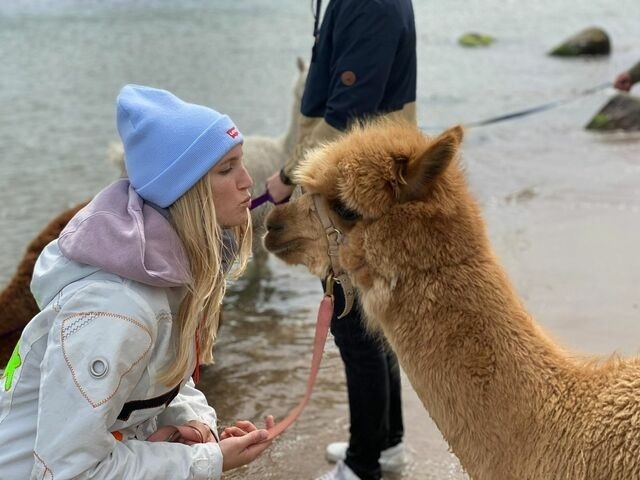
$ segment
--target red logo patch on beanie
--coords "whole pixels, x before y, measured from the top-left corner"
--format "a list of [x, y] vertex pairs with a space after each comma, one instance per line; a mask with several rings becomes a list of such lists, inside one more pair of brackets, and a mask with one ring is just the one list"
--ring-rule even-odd
[[235, 126], [234, 126], [229, 129], [225, 132], [233, 139], [235, 139], [239, 134], [239, 132]]

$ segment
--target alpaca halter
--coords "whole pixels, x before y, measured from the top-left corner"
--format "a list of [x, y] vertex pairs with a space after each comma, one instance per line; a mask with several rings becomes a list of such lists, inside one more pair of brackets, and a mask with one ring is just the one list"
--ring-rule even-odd
[[326, 281], [325, 293], [328, 295], [333, 295], [333, 284], [336, 283], [342, 285], [344, 297], [344, 307], [343, 312], [337, 318], [342, 318], [352, 310], [355, 292], [350, 279], [346, 272], [341, 268], [335, 268], [339, 265], [338, 256], [338, 247], [344, 241], [345, 235], [333, 223], [330, 218], [325, 207], [318, 194], [312, 194], [316, 214], [324, 228], [328, 243], [328, 254], [330, 262], [330, 271]]

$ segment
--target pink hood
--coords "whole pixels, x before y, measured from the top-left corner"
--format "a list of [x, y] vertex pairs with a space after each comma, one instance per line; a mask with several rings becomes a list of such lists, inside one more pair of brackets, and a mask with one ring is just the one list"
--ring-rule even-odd
[[80, 263], [87, 264], [135, 281], [158, 287], [174, 287], [186, 285], [190, 280], [189, 263], [184, 248], [175, 231], [163, 214], [155, 208], [145, 202], [132, 188], [127, 179], [121, 179], [108, 186], [96, 195], [92, 201], [75, 215], [61, 233], [58, 242], [60, 250], [65, 257]]

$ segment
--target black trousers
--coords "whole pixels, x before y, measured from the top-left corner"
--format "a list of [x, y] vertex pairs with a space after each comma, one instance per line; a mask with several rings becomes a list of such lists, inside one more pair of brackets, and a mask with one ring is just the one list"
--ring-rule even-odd
[[365, 330], [363, 316], [356, 301], [351, 312], [341, 319], [336, 318], [343, 312], [344, 298], [340, 285], [334, 285], [334, 313], [331, 324], [331, 330], [345, 366], [350, 416], [350, 439], [345, 463], [363, 480], [378, 480], [382, 477], [379, 462], [380, 451], [401, 443], [404, 431], [402, 417], [400, 373], [396, 356], [385, 344], [383, 339], [373, 336]]

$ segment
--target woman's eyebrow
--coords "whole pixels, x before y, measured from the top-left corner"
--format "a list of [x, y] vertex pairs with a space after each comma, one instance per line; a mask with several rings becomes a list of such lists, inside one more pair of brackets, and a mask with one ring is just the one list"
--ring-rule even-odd
[[220, 162], [220, 164], [229, 164], [231, 163], [240, 161], [242, 157], [240, 156], [235, 156], [227, 158]]

